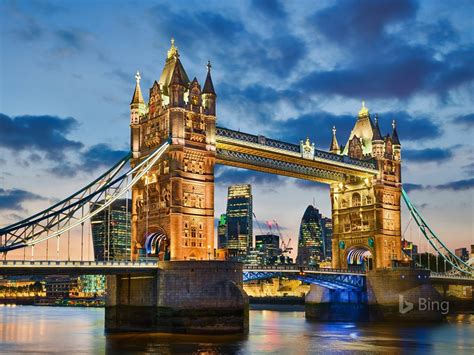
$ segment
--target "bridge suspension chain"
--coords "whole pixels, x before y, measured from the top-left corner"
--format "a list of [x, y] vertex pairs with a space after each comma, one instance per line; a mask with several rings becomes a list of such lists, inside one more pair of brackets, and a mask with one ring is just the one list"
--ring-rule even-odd
[[94, 181], [62, 201], [24, 220], [15, 223], [0, 230], [0, 252], [5, 253], [9, 251], [30, 246], [33, 247], [37, 244], [53, 238], [57, 238], [79, 226], [84, 226], [84, 222], [88, 221], [94, 216], [108, 207], [114, 202], [126, 194], [126, 192], [142, 178], [158, 160], [168, 148], [170, 141], [166, 141], [139, 164], [117, 177], [131, 157], [131, 153], [123, 158], [109, 170]]
[[406, 192], [402, 187], [402, 195], [403, 199], [407, 206], [413, 219], [417, 224], [419, 229], [423, 235], [427, 240], [432, 247], [437, 251], [440, 256], [456, 270], [461, 273], [469, 275], [474, 275], [474, 268], [467, 263], [463, 261], [450, 250], [434, 232], [425, 221], [419, 212], [410, 200]]

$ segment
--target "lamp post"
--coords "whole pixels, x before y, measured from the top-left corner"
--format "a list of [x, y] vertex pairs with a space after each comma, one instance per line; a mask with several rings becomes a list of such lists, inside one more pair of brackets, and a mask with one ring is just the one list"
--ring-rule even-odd
[[208, 247], [208, 260], [210, 260], [211, 253], [210, 248], [211, 248], [209, 244]]

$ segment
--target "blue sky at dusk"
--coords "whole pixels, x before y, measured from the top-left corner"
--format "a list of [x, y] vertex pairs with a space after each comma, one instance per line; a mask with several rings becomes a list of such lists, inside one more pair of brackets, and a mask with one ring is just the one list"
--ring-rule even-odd
[[[190, 78], [196, 76], [202, 85], [205, 78], [207, 61], [211, 60], [214, 85], [218, 96], [218, 125], [296, 143], [307, 136], [321, 149], [329, 149], [332, 125], [336, 125], [338, 141], [344, 145], [364, 99], [372, 115], [378, 113], [383, 133], [390, 131], [392, 119], [396, 119], [402, 148], [404, 186], [435, 231], [453, 248], [474, 244], [473, 204], [474, 172], [473, 138], [474, 128], [474, 3], [470, 1], [285, 1], [16, 1], [4, 1], [0, 1], [0, 226], [7, 225], [42, 208], [80, 188], [125, 154], [129, 144], [129, 105], [135, 82], [135, 71], [140, 70], [144, 94], [161, 73], [171, 37], [175, 38], [182, 62]], [[226, 187], [232, 183], [251, 183], [254, 191], [254, 210], [260, 222], [276, 219], [283, 228], [283, 234], [296, 241], [300, 220], [307, 205], [314, 201], [323, 214], [330, 215], [329, 188], [323, 185], [243, 170], [220, 167], [216, 172], [216, 216], [225, 211]], [[409, 218], [405, 211], [401, 225], [405, 228]], [[417, 241], [414, 228], [412, 238]]]

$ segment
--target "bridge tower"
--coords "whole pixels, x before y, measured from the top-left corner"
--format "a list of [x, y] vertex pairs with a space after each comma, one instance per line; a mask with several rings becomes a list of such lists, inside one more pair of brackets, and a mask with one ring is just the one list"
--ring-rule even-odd
[[145, 105], [141, 92], [138, 74], [137, 82], [131, 105], [131, 147], [133, 155], [132, 167], [139, 163], [165, 141], [170, 140], [170, 147], [166, 153], [140, 182], [132, 188], [132, 249], [135, 258], [141, 255], [157, 256], [162, 260], [207, 260], [214, 256], [214, 175], [215, 153], [216, 97], [211, 76], [211, 64], [207, 65], [207, 75], [203, 89], [196, 78], [190, 81], [179, 57], [179, 53], [173, 39], [159, 80], [154, 82], [149, 92], [149, 102]]
[[[378, 170], [377, 176], [363, 178], [352, 176], [346, 176], [345, 181], [331, 184], [330, 190], [332, 207], [333, 229], [333, 267], [337, 268], [341, 267], [345, 268], [349, 264], [365, 264], [370, 268], [385, 268], [391, 266], [391, 260], [401, 260], [401, 212], [400, 208], [401, 190], [401, 146], [394, 121], [392, 135], [381, 136], [377, 115], [374, 123], [364, 102], [345, 147], [341, 147], [341, 154], [358, 159], [376, 159]], [[336, 145], [332, 144], [331, 150], [336, 150]]]

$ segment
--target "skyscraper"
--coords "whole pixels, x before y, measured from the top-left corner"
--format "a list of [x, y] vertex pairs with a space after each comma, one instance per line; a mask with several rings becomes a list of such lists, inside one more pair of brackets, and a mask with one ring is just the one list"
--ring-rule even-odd
[[301, 221], [299, 234], [297, 264], [315, 265], [331, 257], [332, 220], [328, 218], [323, 218], [318, 209], [311, 205], [309, 205], [306, 210]]
[[255, 244], [256, 244], [255, 248], [259, 253], [260, 257], [259, 264], [265, 264], [263, 265], [273, 264], [277, 261], [277, 257], [279, 256], [281, 251], [279, 246], [280, 242], [280, 238], [278, 235], [270, 234], [264, 235], [255, 235]]
[[228, 187], [227, 210], [227, 247], [229, 251], [229, 257], [236, 259], [244, 259], [245, 257], [253, 246], [252, 219], [252, 201], [251, 184], [240, 184], [238, 185], [233, 185]]
[[[101, 261], [108, 260], [130, 260], [131, 244], [131, 229], [130, 225], [131, 209], [131, 199], [121, 199], [114, 202], [109, 206], [91, 218], [91, 226], [95, 260]], [[99, 208], [102, 201], [99, 201], [96, 205], [92, 207], [92, 210]]]
[[223, 249], [227, 248], [227, 215], [225, 214], [221, 214], [218, 224], [218, 247], [219, 249]]
[[321, 225], [323, 233], [324, 247], [324, 255], [326, 260], [328, 260], [332, 259], [332, 240], [333, 228], [332, 219], [327, 217], [322, 217], [321, 220]]

